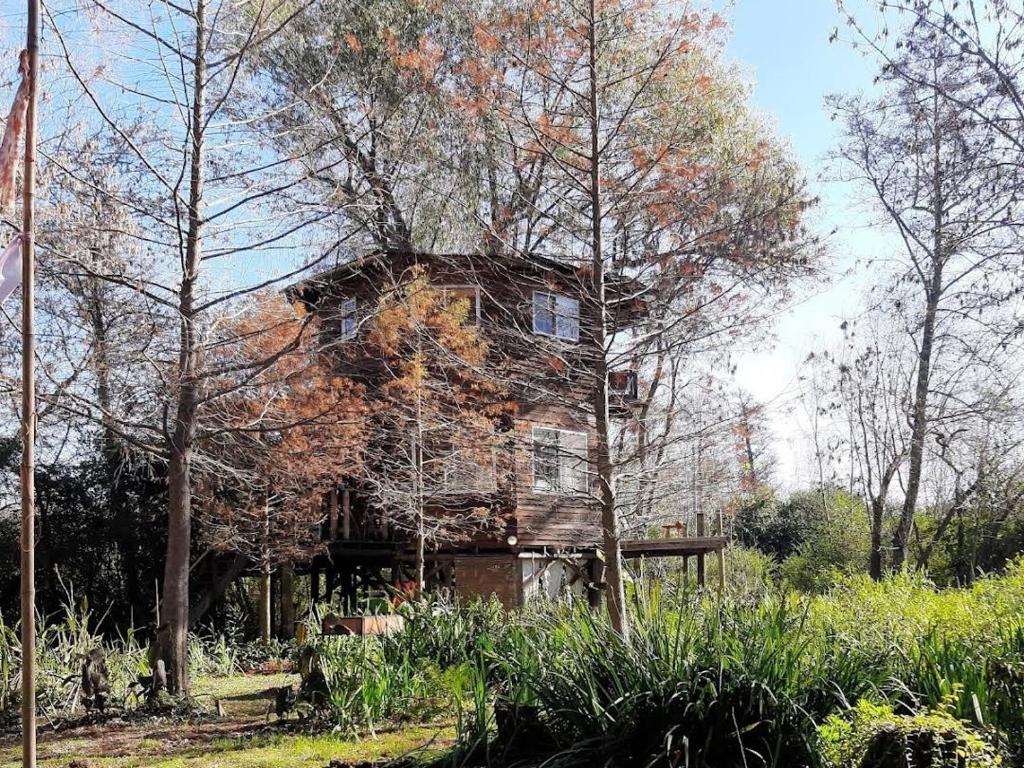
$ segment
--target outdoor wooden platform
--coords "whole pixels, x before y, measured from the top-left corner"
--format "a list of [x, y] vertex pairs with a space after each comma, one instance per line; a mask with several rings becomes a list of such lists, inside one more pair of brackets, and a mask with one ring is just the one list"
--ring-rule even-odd
[[707, 554], [723, 550], [727, 544], [727, 538], [720, 536], [683, 536], [653, 539], [629, 539], [622, 542], [623, 558], [654, 557], [671, 557]]

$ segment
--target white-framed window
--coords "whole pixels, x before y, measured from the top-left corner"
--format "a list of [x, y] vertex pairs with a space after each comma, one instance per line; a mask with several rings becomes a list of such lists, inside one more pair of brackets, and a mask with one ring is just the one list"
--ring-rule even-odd
[[533, 296], [533, 329], [534, 333], [571, 341], [579, 341], [579, 312], [580, 306], [578, 300], [564, 295], [548, 292], [534, 291]]
[[480, 290], [478, 286], [472, 285], [441, 285], [439, 289], [445, 302], [452, 302], [463, 299], [467, 300], [469, 304], [469, 311], [466, 319], [473, 324], [479, 324], [480, 318]]
[[587, 438], [586, 433], [548, 427], [534, 426], [532, 431], [533, 453], [533, 486], [535, 490], [556, 493], [582, 494], [588, 491], [588, 471]]
[[340, 307], [340, 340], [350, 340], [356, 336], [357, 328], [357, 300], [353, 298], [342, 300]]

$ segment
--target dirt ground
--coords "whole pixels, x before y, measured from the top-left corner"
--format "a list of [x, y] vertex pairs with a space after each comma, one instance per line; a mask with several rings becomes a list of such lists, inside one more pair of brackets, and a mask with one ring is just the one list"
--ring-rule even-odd
[[[197, 699], [220, 702], [222, 715], [187, 723], [157, 718], [123, 720], [118, 718], [97, 722], [74, 721], [54, 729], [41, 719], [38, 743], [39, 765], [49, 768], [324, 768], [332, 761], [360, 765], [397, 758], [410, 753], [436, 753], [451, 745], [455, 736], [451, 724], [437, 723], [382, 730], [358, 740], [342, 739], [334, 735], [307, 735], [297, 728], [294, 720], [278, 722], [274, 714], [267, 714], [273, 703], [266, 693], [271, 688], [297, 682], [297, 677], [281, 674], [208, 679], [197, 682]], [[0, 768], [19, 768], [20, 750], [16, 735], [0, 739]]]

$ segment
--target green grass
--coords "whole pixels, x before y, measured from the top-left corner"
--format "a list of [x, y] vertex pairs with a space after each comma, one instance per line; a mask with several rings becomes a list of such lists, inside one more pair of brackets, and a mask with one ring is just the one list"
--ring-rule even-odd
[[[337, 734], [307, 735], [265, 732], [265, 713], [271, 701], [262, 695], [267, 689], [298, 684], [298, 675], [281, 673], [270, 675], [239, 675], [197, 678], [193, 692], [202, 700], [221, 699], [227, 718], [194, 725], [147, 722], [116, 723], [64, 735], [44, 734], [39, 746], [39, 766], [62, 768], [76, 759], [85, 760], [91, 768], [307, 768], [322, 768], [332, 760], [359, 762], [395, 758], [414, 751], [428, 758], [441, 755], [455, 740], [455, 728], [451, 723], [411, 724], [406, 727], [378, 729], [374, 736], [348, 740]], [[20, 746], [10, 741], [0, 745], [0, 768], [20, 767]]]
[[[335, 736], [275, 735], [219, 739], [201, 747], [185, 749], [175, 754], [157, 754], [160, 748], [149, 741], [141, 742], [139, 751], [130, 756], [108, 757], [80, 757], [92, 768], [323, 768], [332, 760], [356, 762], [390, 759], [414, 752], [425, 757], [438, 756], [450, 745], [455, 735], [451, 725], [412, 725], [399, 730], [378, 732], [377, 737], [358, 740], [345, 740]], [[92, 753], [96, 746], [91, 739], [69, 739], [60, 743], [60, 754], [52, 754], [44, 744], [39, 765], [49, 768], [63, 768], [80, 755]], [[0, 749], [0, 768], [19, 768], [21, 752], [15, 747]]]

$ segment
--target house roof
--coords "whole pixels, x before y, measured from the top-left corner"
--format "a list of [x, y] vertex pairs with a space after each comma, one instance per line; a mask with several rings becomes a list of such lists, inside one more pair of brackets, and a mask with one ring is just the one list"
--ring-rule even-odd
[[[330, 283], [357, 275], [367, 268], [383, 266], [390, 260], [432, 261], [457, 260], [483, 262], [501, 262], [506, 266], [532, 272], [556, 272], [567, 277], [579, 277], [581, 269], [588, 267], [588, 262], [571, 263], [540, 255], [519, 256], [504, 254], [458, 253], [435, 253], [416, 251], [386, 253], [382, 251], [373, 251], [319, 272], [284, 289], [288, 295], [309, 305], [317, 301], [319, 292]], [[643, 288], [635, 279], [616, 275], [609, 282], [613, 290], [621, 296], [629, 297], [626, 301], [633, 308], [626, 313], [637, 317], [643, 314], [642, 308], [647, 302], [642, 298]]]
[[547, 257], [537, 255], [519, 256], [467, 253], [435, 253], [416, 251], [389, 253], [381, 251], [373, 251], [318, 272], [285, 288], [287, 294], [305, 301], [312, 298], [309, 294], [318, 288], [335, 281], [356, 275], [369, 267], [385, 265], [388, 260], [441, 261], [446, 259], [499, 261], [509, 266], [516, 266], [527, 269], [539, 269], [543, 271], [556, 271], [568, 276], [574, 275], [583, 264], [571, 264]]

